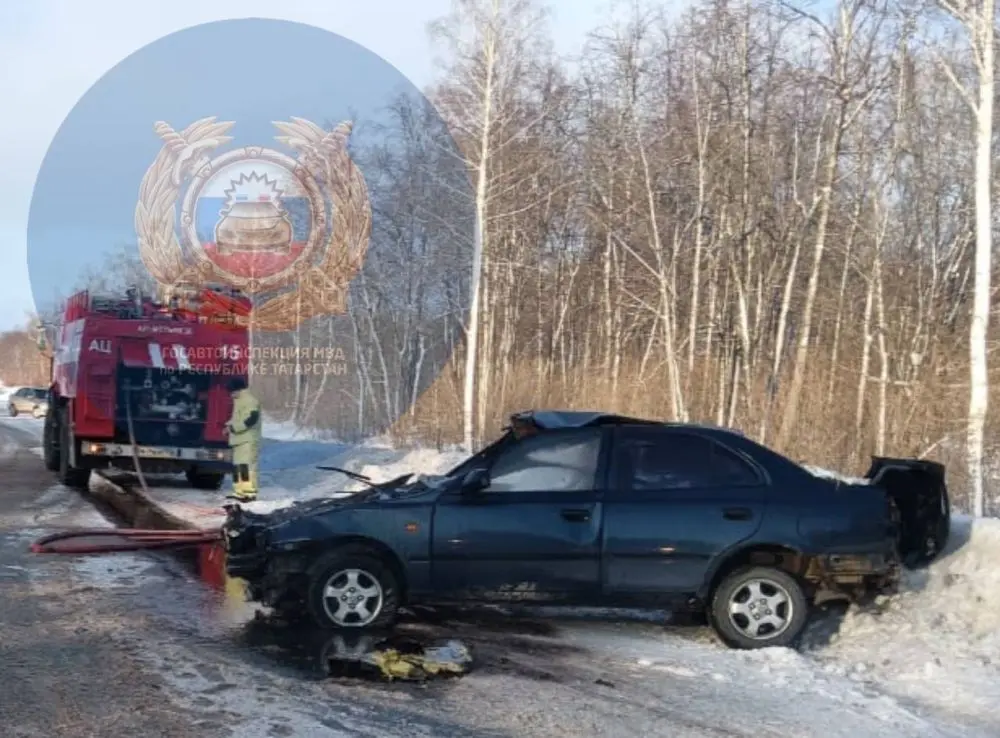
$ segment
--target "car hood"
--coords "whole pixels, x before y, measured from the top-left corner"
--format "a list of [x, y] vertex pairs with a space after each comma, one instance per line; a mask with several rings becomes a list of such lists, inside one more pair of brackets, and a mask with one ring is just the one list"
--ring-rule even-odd
[[249, 524], [261, 527], [269, 527], [294, 520], [323, 515], [334, 510], [366, 509], [425, 503], [431, 503], [456, 480], [443, 476], [420, 476], [387, 487], [379, 486], [363, 490], [344, 496], [318, 498], [297, 502], [269, 513], [256, 513], [239, 507], [230, 514], [230, 524], [244, 525]]

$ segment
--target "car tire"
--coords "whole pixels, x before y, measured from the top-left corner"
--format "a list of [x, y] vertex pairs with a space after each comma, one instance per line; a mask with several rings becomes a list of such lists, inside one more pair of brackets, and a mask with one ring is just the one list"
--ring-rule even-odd
[[[312, 618], [321, 628], [339, 630], [381, 630], [392, 626], [396, 619], [400, 602], [400, 584], [391, 568], [379, 554], [364, 546], [348, 545], [334, 550], [324, 555], [309, 568], [306, 597], [307, 607]], [[342, 591], [341, 596], [363, 598], [367, 589], [379, 598], [376, 605], [375, 596], [351, 602], [329, 596], [328, 585]]]
[[16, 417], [18, 414], [17, 408], [13, 405], [8, 406], [8, 410], [10, 417]]
[[743, 649], [755, 649], [769, 647], [786, 647], [794, 644], [801, 635], [809, 619], [809, 603], [800, 583], [786, 572], [776, 568], [747, 566], [734, 571], [725, 576], [714, 591], [709, 609], [710, 622], [718, 635], [729, 647]]

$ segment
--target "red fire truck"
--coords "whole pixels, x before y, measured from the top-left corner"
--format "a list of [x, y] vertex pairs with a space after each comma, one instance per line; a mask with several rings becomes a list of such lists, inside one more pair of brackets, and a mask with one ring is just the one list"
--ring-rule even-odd
[[66, 303], [53, 348], [49, 407], [44, 426], [44, 459], [47, 469], [58, 472], [62, 484], [85, 489], [91, 470], [107, 468], [135, 470], [137, 462], [142, 474], [185, 473], [192, 487], [217, 490], [232, 466], [225, 425], [232, 407], [226, 384], [234, 376], [247, 377], [249, 366], [248, 297], [219, 285], [176, 290], [161, 303], [133, 288], [120, 296], [102, 296], [83, 291], [73, 295]]

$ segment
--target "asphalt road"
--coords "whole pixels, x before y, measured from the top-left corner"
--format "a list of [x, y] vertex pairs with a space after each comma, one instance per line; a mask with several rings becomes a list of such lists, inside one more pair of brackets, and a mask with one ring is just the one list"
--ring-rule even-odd
[[128, 617], [120, 602], [107, 598], [90, 580], [94, 578], [76, 563], [61, 557], [41, 557], [27, 552], [31, 541], [48, 530], [77, 525], [107, 525], [88, 502], [53, 484], [50, 473], [44, 472], [39, 456], [29, 449], [36, 444], [32, 433], [0, 425], [0, 616], [0, 660], [4, 683], [0, 693], [0, 723], [6, 736], [117, 736], [128, 735], [175, 736], [192, 729], [190, 721], [177, 711], [161, 708], [162, 685], [157, 674], [149, 671], [119, 639]]
[[240, 736], [459, 735], [465, 732], [433, 719], [422, 719], [405, 709], [384, 710], [377, 703], [377, 693], [359, 701], [347, 688], [341, 700], [315, 679], [313, 656], [246, 624], [253, 613], [227, 602], [196, 579], [184, 565], [168, 555], [124, 554], [84, 557], [30, 554], [30, 542], [62, 527], [112, 527], [83, 496], [58, 485], [41, 464], [36, 429], [7, 418], [0, 425], [0, 667], [4, 682], [0, 694], [0, 724], [9, 738], [65, 736]]

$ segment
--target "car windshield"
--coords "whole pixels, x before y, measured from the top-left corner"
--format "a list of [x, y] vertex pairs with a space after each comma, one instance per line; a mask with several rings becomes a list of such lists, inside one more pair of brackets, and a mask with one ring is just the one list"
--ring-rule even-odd
[[467, 458], [458, 465], [443, 474], [443, 477], [451, 478], [457, 476], [463, 476], [472, 469], [484, 465], [484, 460], [495, 455], [500, 450], [498, 449], [513, 441], [513, 435], [508, 429], [501, 436], [478, 452]]

